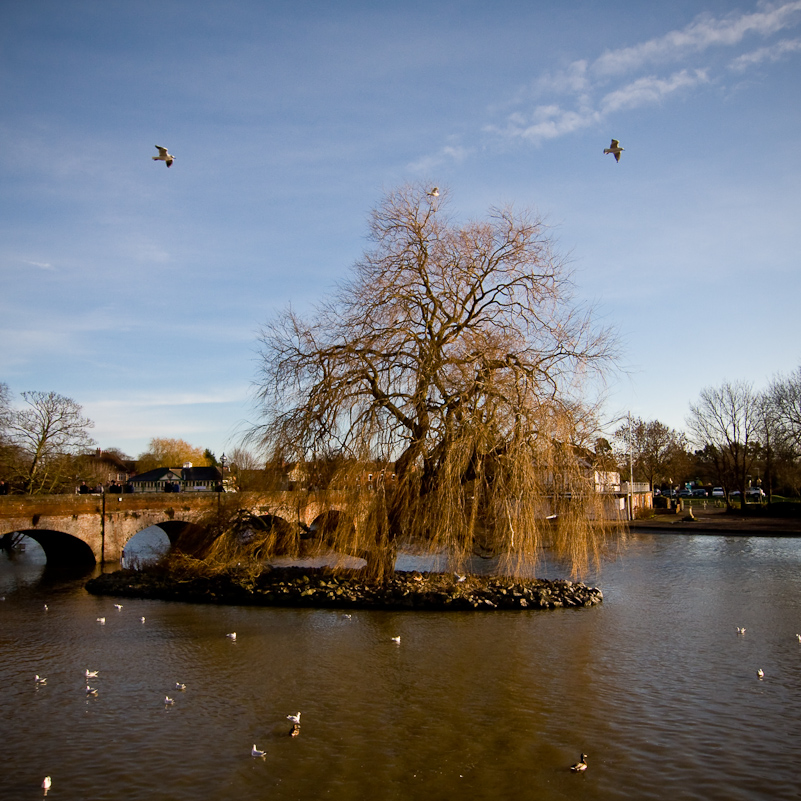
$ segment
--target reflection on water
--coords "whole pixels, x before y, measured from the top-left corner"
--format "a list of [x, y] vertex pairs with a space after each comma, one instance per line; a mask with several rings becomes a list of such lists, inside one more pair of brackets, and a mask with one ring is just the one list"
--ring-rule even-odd
[[[20, 579], [20, 567], [0, 558], [0, 586], [11, 587], [0, 606], [0, 681], [5, 693], [0, 715], [5, 756], [0, 776], [0, 798], [37, 798], [44, 775], [54, 779], [49, 798], [114, 799], [474, 799], [797, 799], [796, 765], [801, 764], [801, 642], [801, 542], [796, 540], [636, 535], [595, 580], [605, 591], [605, 603], [591, 609], [489, 613], [350, 612], [190, 605], [126, 599], [102, 598], [87, 595], [79, 578], [48, 586]], [[85, 696], [85, 669], [98, 670], [96, 698]], [[301, 736], [290, 738], [288, 714], [302, 711]], [[586, 774], [568, 771], [581, 752], [589, 754]], [[249, 756], [253, 743], [267, 752], [262, 760]], [[36, 686], [33, 675], [47, 676], [47, 685]]]

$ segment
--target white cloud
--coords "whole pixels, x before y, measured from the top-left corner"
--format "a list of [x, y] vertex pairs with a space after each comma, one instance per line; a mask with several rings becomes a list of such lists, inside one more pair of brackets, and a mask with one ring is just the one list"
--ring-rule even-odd
[[51, 271], [55, 270], [54, 266], [48, 262], [41, 262], [28, 260], [23, 263], [43, 270]]
[[585, 127], [598, 120], [598, 113], [591, 109], [577, 111], [564, 109], [557, 105], [535, 107], [531, 121], [525, 124], [520, 116], [506, 128], [506, 133], [534, 142], [552, 139]]
[[100, 410], [109, 410], [122, 409], [129, 411], [136, 409], [146, 409], [161, 407], [179, 407], [240, 402], [249, 392], [248, 384], [240, 387], [229, 387], [224, 390], [205, 392], [161, 392], [136, 395], [126, 395], [125, 399], [112, 399], [89, 401], [84, 406]]
[[693, 87], [708, 80], [705, 71], [697, 70], [692, 73], [685, 69], [664, 79], [653, 76], [643, 77], [605, 95], [600, 102], [602, 116], [621, 110], [635, 108], [659, 102], [662, 98], [679, 90]]
[[801, 51], [801, 39], [794, 39], [790, 40], [784, 39], [770, 46], [763, 47], [748, 53], [742, 55], [733, 60], [729, 65], [730, 69], [740, 72], [765, 61], [774, 62], [778, 61], [788, 54]]
[[662, 62], [682, 58], [689, 52], [700, 52], [712, 46], [731, 46], [740, 43], [747, 34], [767, 36], [798, 23], [801, 13], [801, 0], [797, 0], [776, 7], [766, 6], [764, 10], [749, 14], [729, 15], [722, 19], [716, 19], [708, 15], [701, 16], [681, 30], [672, 31], [660, 37], [626, 48], [606, 52], [592, 64], [592, 71], [600, 75], [613, 75], [638, 69], [646, 64]]
[[420, 174], [429, 174], [445, 163], [450, 162], [462, 162], [469, 156], [472, 150], [458, 145], [445, 145], [435, 153], [421, 158], [416, 161], [409, 164], [408, 167], [410, 171]]
[[[562, 71], [544, 73], [516, 95], [503, 123], [485, 126], [485, 130], [502, 138], [521, 139], [537, 144], [598, 124], [614, 113], [656, 104], [670, 96], [720, 79], [713, 76], [711, 66], [703, 64], [662, 75], [654, 72], [654, 65], [679, 60], [686, 63], [690, 54], [700, 54], [711, 47], [735, 47], [749, 35], [767, 37], [801, 22], [801, 0], [794, 0], [780, 5], [763, 5], [753, 13], [730, 14], [720, 18], [702, 15], [683, 28], [633, 46], [607, 51], [594, 61], [577, 59]], [[801, 39], [785, 40], [737, 57], [730, 65], [730, 69], [742, 71], [763, 61], [776, 61], [787, 54], [801, 50]], [[534, 98], [551, 101], [530, 106]], [[636, 76], [645, 66], [650, 68], [649, 74]], [[615, 87], [614, 81], [623, 81], [623, 76], [632, 76]]]

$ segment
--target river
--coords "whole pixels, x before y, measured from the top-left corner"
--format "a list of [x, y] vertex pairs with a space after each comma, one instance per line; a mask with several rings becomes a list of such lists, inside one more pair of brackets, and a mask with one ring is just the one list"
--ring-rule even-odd
[[[606, 601], [597, 607], [575, 610], [468, 613], [410, 613], [221, 607], [147, 601], [93, 597], [82, 588], [85, 578], [51, 575], [32, 553], [12, 561], [0, 554], [0, 738], [0, 799], [39, 799], [44, 775], [53, 777], [48, 799], [182, 801], [202, 799], [317, 799], [387, 801], [414, 799], [605, 799], [797, 799], [801, 743], [801, 539], [635, 534], [590, 582], [603, 588]], [[300, 736], [290, 738], [288, 714], [302, 712]], [[90, 681], [98, 695], [86, 695], [84, 670], [99, 671]], [[569, 771], [582, 752], [588, 755], [584, 774]], [[263, 758], [250, 757], [253, 744], [266, 752]]]

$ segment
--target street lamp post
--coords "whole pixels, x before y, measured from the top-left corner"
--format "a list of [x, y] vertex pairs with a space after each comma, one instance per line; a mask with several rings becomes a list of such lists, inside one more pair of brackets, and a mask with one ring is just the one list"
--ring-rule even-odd
[[631, 412], [628, 413], [629, 445], [629, 458], [630, 474], [628, 499], [629, 505], [629, 519], [630, 523], [634, 519], [633, 512], [633, 436], [631, 420]]
[[224, 473], [225, 469], [226, 456], [224, 452], [223, 453], [220, 460], [221, 466], [221, 492], [225, 492], [225, 484], [224, 486], [225, 477]]

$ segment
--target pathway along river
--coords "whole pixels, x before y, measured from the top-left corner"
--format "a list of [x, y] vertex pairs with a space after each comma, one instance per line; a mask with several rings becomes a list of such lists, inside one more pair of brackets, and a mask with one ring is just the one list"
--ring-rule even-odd
[[[0, 677], [1, 799], [40, 799], [42, 778], [52, 776], [51, 801], [246, 799], [426, 800], [453, 799], [798, 799], [801, 761], [801, 562], [801, 539], [634, 534], [592, 582], [601, 585], [606, 600], [599, 606], [578, 610], [452, 613], [400, 613], [203, 606], [147, 601], [93, 597], [83, 589], [83, 580], [43, 576], [32, 553], [13, 564], [0, 556]], [[302, 712], [300, 737], [289, 737], [288, 713]], [[100, 671], [91, 681], [98, 695], [86, 697], [84, 670]], [[568, 770], [581, 753], [589, 754], [585, 774]], [[253, 743], [266, 752], [264, 759], [250, 757]], [[37, 687], [35, 673], [48, 680]]]

